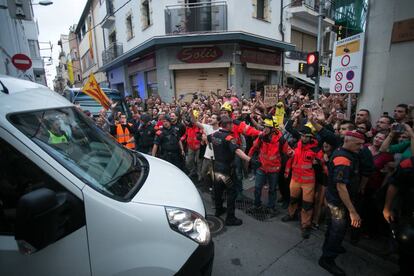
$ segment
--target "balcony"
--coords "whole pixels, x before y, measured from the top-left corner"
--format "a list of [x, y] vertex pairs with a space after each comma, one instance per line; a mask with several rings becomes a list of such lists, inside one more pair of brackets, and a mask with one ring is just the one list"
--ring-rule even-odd
[[113, 4], [113, 0], [109, 0], [107, 1], [106, 2], [106, 7], [107, 13], [101, 24], [102, 28], [107, 29], [111, 29], [112, 27], [115, 23], [114, 8]]
[[[317, 23], [319, 11], [319, 6], [320, 0], [292, 0], [289, 10], [292, 16], [300, 18], [305, 19], [312, 22]], [[324, 20], [326, 24], [334, 25], [334, 20], [333, 22], [335, 8], [331, 5], [331, 1], [325, 0], [325, 2], [322, 13], [326, 16]]]
[[227, 4], [223, 0], [218, 2], [203, 2], [191, 4], [167, 6], [165, 10], [165, 26], [166, 34], [173, 35], [192, 33], [219, 32], [227, 31]]
[[102, 52], [102, 57], [103, 63], [104, 65], [110, 62], [118, 57], [123, 54], [123, 45], [119, 43], [113, 43], [106, 49]]

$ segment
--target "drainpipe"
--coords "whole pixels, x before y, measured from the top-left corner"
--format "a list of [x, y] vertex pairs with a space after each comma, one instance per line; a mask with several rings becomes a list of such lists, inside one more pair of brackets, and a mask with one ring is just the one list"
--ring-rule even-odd
[[[282, 42], [284, 42], [284, 34], [285, 36], [283, 29], [283, 12], [284, 8], [283, 4], [283, 0], [281, 0], [280, 3], [280, 18], [279, 31], [281, 35], [282, 39]], [[282, 66], [281, 79], [280, 83], [283, 87], [284, 83], [284, 77], [285, 65], [284, 58], [285, 54], [283, 50], [282, 52], [281, 59], [281, 68]]]

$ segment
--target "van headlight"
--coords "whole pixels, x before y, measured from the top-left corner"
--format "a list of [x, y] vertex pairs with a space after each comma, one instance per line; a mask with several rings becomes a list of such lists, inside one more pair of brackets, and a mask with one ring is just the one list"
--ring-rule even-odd
[[176, 231], [192, 239], [200, 244], [205, 245], [209, 243], [211, 238], [209, 226], [207, 221], [199, 214], [195, 212], [189, 210], [173, 207], [165, 207], [166, 212], [169, 223], [171, 228]]

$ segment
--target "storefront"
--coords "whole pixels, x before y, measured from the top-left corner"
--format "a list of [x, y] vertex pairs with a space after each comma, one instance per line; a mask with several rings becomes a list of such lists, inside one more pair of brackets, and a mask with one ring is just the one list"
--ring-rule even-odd
[[145, 56], [137, 58], [128, 63], [127, 67], [127, 71], [129, 86], [131, 90], [130, 95], [134, 97], [140, 96], [142, 98], [146, 98], [153, 95], [157, 95], [158, 90], [157, 88], [156, 65], [156, 60], [155, 55], [156, 54], [152, 53]]
[[159, 95], [162, 100], [169, 102], [173, 97], [187, 101], [191, 101], [195, 92], [208, 96], [214, 93], [222, 95], [227, 88], [233, 87], [239, 97], [243, 94], [247, 96], [252, 92], [263, 91], [265, 85], [280, 83], [281, 69], [281, 55], [284, 50], [294, 50], [294, 45], [241, 32], [225, 32], [218, 34], [205, 34], [197, 36], [191, 35], [155, 37], [143, 44], [138, 46], [111, 63], [105, 65], [103, 69], [108, 71], [120, 66], [124, 67], [124, 80], [125, 90], [131, 91], [132, 96], [139, 95], [144, 98], [154, 95]]

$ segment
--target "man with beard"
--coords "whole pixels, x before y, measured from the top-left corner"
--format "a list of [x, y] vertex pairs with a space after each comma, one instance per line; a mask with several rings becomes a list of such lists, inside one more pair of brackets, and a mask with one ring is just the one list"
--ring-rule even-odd
[[176, 112], [170, 112], [169, 116], [171, 119], [171, 127], [174, 128], [180, 138], [184, 135], [186, 131], [186, 127], [180, 122], [178, 116]]

